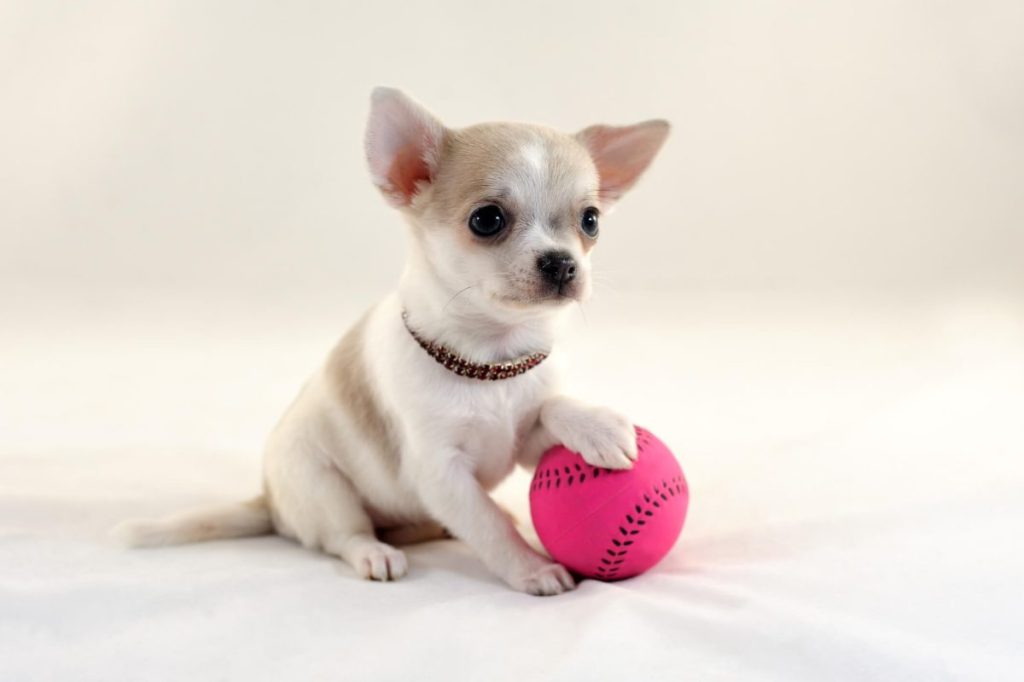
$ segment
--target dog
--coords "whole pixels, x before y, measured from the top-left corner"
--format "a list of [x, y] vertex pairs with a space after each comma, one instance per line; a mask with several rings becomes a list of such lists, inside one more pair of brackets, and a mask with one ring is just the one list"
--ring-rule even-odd
[[598, 468], [630, 468], [637, 455], [634, 427], [627, 418], [608, 408], [588, 405], [559, 393], [554, 343], [564, 310], [591, 294], [590, 254], [599, 238], [599, 220], [636, 182], [662, 146], [671, 128], [665, 120], [651, 120], [628, 126], [593, 125], [573, 135], [526, 123], [487, 123], [451, 130], [413, 99], [393, 88], [374, 89], [364, 146], [372, 181], [406, 220], [411, 250], [397, 290], [371, 309], [341, 339], [280, 420], [265, 445], [263, 494], [252, 501], [181, 514], [162, 520], [125, 522], [114, 533], [128, 546], [152, 546], [276, 533], [344, 560], [364, 579], [397, 580], [408, 572], [407, 557], [395, 544], [450, 535], [466, 543], [489, 569], [517, 591], [550, 596], [574, 589], [574, 577], [563, 567], [532, 549], [488, 493], [519, 464], [531, 470], [548, 447], [560, 442]]

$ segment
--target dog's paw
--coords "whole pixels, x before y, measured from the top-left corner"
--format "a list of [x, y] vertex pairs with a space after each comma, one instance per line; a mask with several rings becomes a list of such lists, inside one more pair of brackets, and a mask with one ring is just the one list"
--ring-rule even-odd
[[393, 581], [405, 576], [408, 570], [408, 564], [405, 554], [400, 550], [381, 542], [372, 542], [359, 547], [351, 558], [351, 562], [357, 573], [362, 577], [366, 579], [381, 581]]
[[580, 454], [587, 463], [596, 467], [610, 469], [629, 469], [637, 458], [636, 430], [632, 423], [625, 417], [611, 409], [600, 407], [581, 408], [569, 418], [562, 420], [560, 438], [566, 447]]
[[542, 563], [533, 566], [508, 580], [509, 584], [518, 591], [537, 596], [548, 596], [560, 594], [575, 589], [576, 583], [567, 569], [561, 565], [544, 559]]

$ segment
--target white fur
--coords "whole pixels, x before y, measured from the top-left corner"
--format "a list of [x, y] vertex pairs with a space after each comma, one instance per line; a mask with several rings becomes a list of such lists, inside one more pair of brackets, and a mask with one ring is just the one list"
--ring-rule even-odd
[[[376, 538], [375, 528], [438, 523], [470, 546], [490, 569], [515, 589], [534, 594], [556, 594], [575, 587], [568, 571], [531, 549], [488, 494], [518, 463], [531, 469], [545, 449], [561, 441], [596, 466], [627, 469], [636, 458], [635, 434], [631, 422], [609, 409], [592, 407], [559, 395], [555, 338], [565, 302], [510, 305], [504, 295], [522, 283], [494, 270], [493, 258], [483, 251], [466, 251], [448, 226], [430, 223], [429, 190], [415, 200], [425, 205], [406, 209], [413, 235], [409, 259], [398, 290], [373, 309], [364, 323], [360, 356], [380, 409], [392, 420], [399, 458], [396, 469], [389, 465], [387, 443], [372, 440], [332, 390], [331, 366], [326, 364], [313, 376], [267, 440], [264, 471], [268, 494], [256, 503], [123, 526], [118, 531], [128, 544], [151, 545], [255, 534], [273, 529], [306, 545], [343, 558], [363, 577], [380, 580], [400, 579], [409, 569], [404, 553]], [[420, 145], [423, 158], [436, 160], [443, 129], [430, 115], [395, 90], [375, 91], [367, 147], [372, 174], [387, 196], [391, 157], [402, 145]], [[402, 322], [403, 309], [420, 335], [443, 342], [474, 361], [496, 361], [538, 350], [555, 349], [549, 361], [515, 379], [491, 382], [462, 378], [436, 363], [414, 340]], [[538, 143], [519, 150], [530, 172], [503, 178], [532, 205], [556, 208], [559, 201], [578, 192], [595, 192], [597, 179], [591, 164], [582, 164], [576, 177], [564, 178], [565, 186], [549, 188], [545, 173], [547, 151]], [[582, 278], [587, 275], [588, 256], [572, 231], [557, 235], [543, 223], [543, 211], [520, 228], [521, 235], [507, 248], [521, 263], [520, 279], [536, 277], [536, 253], [555, 246], [570, 251], [580, 262]]]
[[247, 503], [229, 504], [196, 511], [188, 511], [162, 519], [129, 521], [121, 523], [110, 531], [113, 539], [123, 545], [137, 547], [153, 547], [208, 540], [263, 535], [272, 530], [271, 520], [265, 502], [262, 497]]
[[547, 175], [547, 168], [546, 164], [547, 156], [545, 148], [540, 144], [536, 143], [532, 143], [523, 146], [521, 153], [523, 157], [528, 163], [540, 179], [545, 179]]

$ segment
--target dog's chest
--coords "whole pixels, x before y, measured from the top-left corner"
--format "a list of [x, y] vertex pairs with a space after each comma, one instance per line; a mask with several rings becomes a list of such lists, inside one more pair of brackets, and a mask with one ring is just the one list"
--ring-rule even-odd
[[489, 489], [495, 486], [509, 474], [514, 466], [519, 448], [536, 422], [539, 408], [539, 399], [536, 391], [520, 386], [497, 387], [492, 384], [486, 389], [466, 396], [465, 410], [457, 426], [459, 447], [472, 464], [476, 477], [484, 487]]
[[463, 440], [463, 450], [472, 462], [476, 478], [484, 488], [491, 489], [503, 480], [513, 469], [519, 444], [525, 436], [526, 428], [524, 424], [514, 424], [507, 421], [502, 422], [496, 421], [480, 421], [471, 429], [467, 430]]

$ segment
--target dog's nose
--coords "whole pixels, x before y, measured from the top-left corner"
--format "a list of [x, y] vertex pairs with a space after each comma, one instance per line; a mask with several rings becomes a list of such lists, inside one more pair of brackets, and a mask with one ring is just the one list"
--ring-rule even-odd
[[571, 281], [576, 276], [577, 265], [572, 256], [565, 252], [554, 251], [542, 254], [537, 261], [537, 267], [548, 282], [560, 287]]

